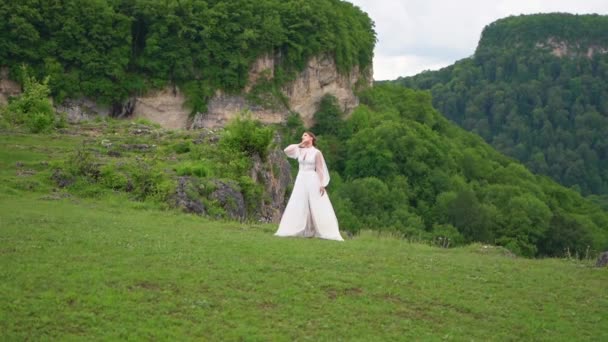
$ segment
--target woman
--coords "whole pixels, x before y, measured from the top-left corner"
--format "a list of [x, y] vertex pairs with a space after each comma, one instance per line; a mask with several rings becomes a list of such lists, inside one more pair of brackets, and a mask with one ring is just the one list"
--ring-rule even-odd
[[302, 137], [302, 143], [290, 145], [284, 150], [288, 157], [298, 159], [299, 169], [291, 196], [281, 219], [276, 236], [293, 236], [316, 237], [333, 240], [344, 241], [339, 232], [338, 222], [328, 195], [325, 189], [330, 180], [329, 173], [322, 154], [316, 147], [316, 136], [310, 132], [305, 132]]

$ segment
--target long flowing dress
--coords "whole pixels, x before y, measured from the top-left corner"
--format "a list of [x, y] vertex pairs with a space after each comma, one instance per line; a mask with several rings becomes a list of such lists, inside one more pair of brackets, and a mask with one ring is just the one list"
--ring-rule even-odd
[[284, 150], [288, 157], [298, 159], [299, 169], [291, 195], [280, 222], [279, 227], [275, 235], [280, 236], [315, 237], [333, 240], [344, 241], [339, 231], [338, 222], [327, 192], [321, 195], [320, 188], [328, 185], [330, 179], [328, 170], [321, 151], [314, 147], [300, 148], [297, 144], [290, 145]]

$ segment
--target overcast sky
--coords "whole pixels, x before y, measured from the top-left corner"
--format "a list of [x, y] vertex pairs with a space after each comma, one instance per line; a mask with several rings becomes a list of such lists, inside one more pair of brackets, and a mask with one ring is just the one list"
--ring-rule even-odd
[[473, 55], [484, 26], [498, 19], [512, 15], [537, 13], [564, 12], [582, 14], [595, 13], [608, 15], [608, 0], [461, 0], [457, 1], [443, 0], [347, 0], [359, 7], [369, 15], [374, 22], [378, 40], [375, 51], [374, 64], [374, 80], [391, 80], [401, 76], [411, 76], [426, 70], [435, 70], [452, 64], [458, 60]]

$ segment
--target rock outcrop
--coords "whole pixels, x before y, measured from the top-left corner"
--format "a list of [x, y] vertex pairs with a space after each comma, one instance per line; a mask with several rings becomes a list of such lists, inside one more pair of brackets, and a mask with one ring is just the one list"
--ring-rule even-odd
[[99, 116], [104, 117], [110, 115], [110, 109], [106, 107], [102, 106], [91, 100], [86, 98], [82, 98], [74, 100], [72, 99], [65, 100], [62, 104], [54, 106], [57, 112], [66, 113], [69, 122], [74, 123], [91, 120]]
[[[210, 99], [205, 113], [197, 113], [191, 116], [191, 112], [185, 105], [186, 97], [177, 87], [171, 87], [151, 92], [143, 96], [131, 97], [122, 103], [111, 106], [103, 106], [87, 98], [69, 99], [56, 106], [56, 111], [66, 113], [69, 122], [78, 122], [102, 116], [144, 118], [160, 124], [163, 128], [180, 129], [189, 129], [222, 127], [231, 119], [246, 111], [250, 113], [252, 118], [257, 119], [265, 123], [279, 123], [284, 121], [291, 112], [299, 113], [305, 125], [310, 127], [313, 123], [313, 115], [317, 110], [323, 96], [330, 94], [336, 97], [343, 111], [349, 113], [360, 103], [353, 91], [357, 85], [371, 86], [373, 80], [371, 68], [362, 71], [356, 66], [348, 74], [340, 73], [333, 59], [325, 55], [311, 58], [302, 72], [291, 82], [282, 87], [280, 99], [274, 99], [274, 105], [253, 103], [248, 95], [255, 87], [257, 83], [272, 79], [276, 65], [280, 58], [272, 55], [266, 55], [257, 59], [249, 69], [249, 83], [241, 94], [229, 94], [219, 91]], [[8, 68], [4, 67], [0, 71], [0, 103], [7, 103], [8, 97], [17, 95], [22, 91], [19, 84], [8, 79]], [[264, 94], [271, 97], [276, 95]]]
[[9, 97], [15, 96], [21, 94], [21, 87], [18, 83], [13, 81], [9, 79], [9, 71], [7, 67], [0, 67], [0, 105], [7, 104]]
[[264, 163], [257, 155], [253, 159], [253, 166], [249, 173], [254, 182], [264, 184], [265, 186], [265, 197], [269, 202], [260, 204], [260, 221], [278, 223], [285, 208], [287, 190], [292, 181], [290, 164], [286, 159], [283, 151], [279, 149], [275, 149], [269, 155]]
[[549, 38], [546, 42], [540, 42], [536, 44], [536, 48], [546, 48], [550, 49], [551, 53], [556, 56], [561, 58], [566, 57], [572, 58], [585, 56], [590, 59], [597, 54], [608, 54], [608, 47], [599, 46], [597, 45], [585, 46], [581, 46], [577, 44], [571, 44], [565, 41], [561, 41], [553, 38]]
[[134, 98], [134, 106], [132, 114], [134, 118], [144, 118], [154, 122], [159, 123], [162, 127], [171, 129], [188, 128], [189, 111], [185, 106], [185, 95], [177, 89], [170, 88], [166, 88], [162, 90], [149, 93], [144, 96]]
[[193, 196], [193, 194], [199, 195], [200, 189], [198, 185], [198, 179], [191, 177], [179, 177], [177, 180], [177, 185], [176, 190], [171, 199], [171, 203], [173, 207], [182, 209], [185, 212], [203, 215], [207, 212], [204, 205], [198, 196]]
[[[371, 70], [362, 72], [356, 67], [346, 75], [339, 73], [334, 60], [326, 56], [311, 58], [306, 67], [293, 82], [288, 83], [281, 90], [288, 103], [282, 108], [267, 108], [250, 103], [244, 94], [240, 95], [227, 95], [219, 90], [209, 103], [207, 113], [198, 113], [189, 128], [214, 127], [223, 126], [227, 121], [245, 111], [251, 112], [252, 117], [266, 123], [276, 123], [284, 121], [290, 112], [296, 112], [300, 114], [306, 126], [311, 126], [313, 122], [313, 115], [318, 109], [321, 99], [328, 94], [335, 96], [344, 112], [349, 113], [360, 103], [354, 92], [356, 84], [362, 79], [366, 86], [370, 86], [373, 80]], [[252, 66], [249, 73], [250, 84], [245, 88], [245, 92], [251, 91], [256, 82], [264, 77], [273, 77], [273, 71], [277, 61], [272, 56], [266, 55], [257, 60]]]
[[321, 100], [327, 93], [336, 97], [341, 108], [344, 112], [349, 113], [360, 103], [354, 92], [355, 87], [358, 81], [362, 78], [367, 82], [366, 86], [371, 86], [372, 78], [371, 72], [367, 75], [363, 75], [356, 66], [348, 75], [343, 75], [338, 72], [335, 62], [331, 59], [325, 57], [323, 58], [314, 58], [310, 60], [307, 67], [294, 82], [290, 84], [285, 88], [285, 92], [289, 100], [290, 110], [300, 113], [304, 121], [305, 125], [310, 126], [313, 122], [313, 115], [318, 109]]
[[605, 251], [599, 255], [596, 261], [596, 267], [604, 267], [608, 266], [608, 251]]
[[289, 112], [286, 108], [281, 111], [277, 111], [250, 104], [246, 99], [244, 95], [230, 95], [226, 94], [221, 91], [217, 91], [214, 97], [210, 100], [206, 113], [197, 113], [188, 127], [192, 129], [209, 128], [223, 127], [229, 121], [247, 111], [250, 113], [252, 118], [259, 120], [264, 123], [279, 123], [286, 119]]

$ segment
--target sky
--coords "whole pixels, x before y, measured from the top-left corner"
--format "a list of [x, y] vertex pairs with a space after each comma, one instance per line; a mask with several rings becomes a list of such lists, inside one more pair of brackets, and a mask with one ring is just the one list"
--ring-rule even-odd
[[514, 15], [540, 13], [563, 12], [578, 14], [588, 14], [593, 13], [608, 15], [608, 0], [458, 0], [347, 0], [366, 12], [374, 22], [378, 40], [374, 53], [374, 80], [392, 80], [402, 76], [411, 76], [426, 70], [436, 70], [473, 55], [483, 28], [498, 19]]

